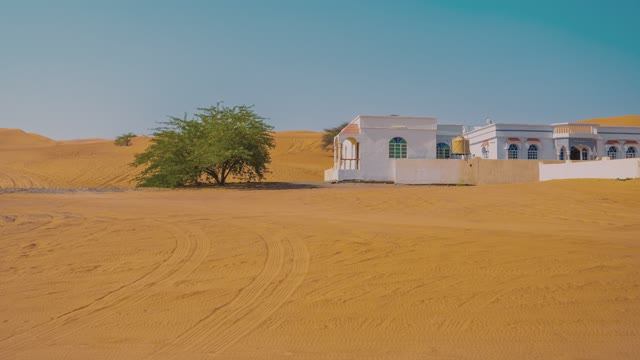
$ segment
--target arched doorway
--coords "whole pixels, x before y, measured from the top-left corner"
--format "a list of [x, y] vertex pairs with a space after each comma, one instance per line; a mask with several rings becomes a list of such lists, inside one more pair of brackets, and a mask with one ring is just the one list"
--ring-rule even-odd
[[482, 154], [482, 158], [487, 159], [489, 158], [489, 151], [487, 146], [482, 146], [481, 150]]
[[573, 146], [572, 146], [570, 150], [570, 160], [581, 160], [581, 153], [579, 149], [577, 147]]
[[564, 146], [562, 146], [560, 150], [559, 156], [559, 160], [566, 160], [566, 150]]

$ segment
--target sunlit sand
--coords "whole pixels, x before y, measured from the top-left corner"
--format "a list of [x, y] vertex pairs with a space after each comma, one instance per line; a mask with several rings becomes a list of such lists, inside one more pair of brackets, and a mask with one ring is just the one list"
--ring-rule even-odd
[[[307, 182], [309, 186], [280, 185], [257, 189], [132, 190], [130, 160], [149, 140], [138, 137], [132, 147], [115, 147], [110, 141], [58, 142], [19, 132], [2, 131], [0, 145], [0, 185], [4, 188], [39, 188], [35, 193], [0, 193], [0, 359], [112, 359], [116, 358], [193, 359], [283, 359], [426, 359], [635, 359], [640, 337], [640, 181], [576, 181], [467, 187], [401, 186], [364, 184], [316, 185], [331, 162], [331, 155], [319, 149], [320, 134], [309, 132], [279, 133], [270, 181]], [[71, 188], [99, 188], [111, 191], [65, 191]]]
[[[135, 187], [134, 178], [138, 171], [130, 165], [136, 153], [142, 152], [149, 143], [150, 139], [146, 137], [134, 138], [132, 146], [115, 146], [112, 140], [91, 139], [87, 140], [56, 141], [34, 134], [12, 129], [0, 129], [0, 188], [15, 188], [82, 189], [111, 188], [126, 189]], [[271, 167], [271, 173], [267, 175], [267, 180], [273, 182], [322, 182], [324, 169], [332, 165], [332, 155], [320, 147], [320, 134], [316, 132], [300, 131], [288, 131], [276, 133], [276, 147], [272, 153], [273, 163]]]

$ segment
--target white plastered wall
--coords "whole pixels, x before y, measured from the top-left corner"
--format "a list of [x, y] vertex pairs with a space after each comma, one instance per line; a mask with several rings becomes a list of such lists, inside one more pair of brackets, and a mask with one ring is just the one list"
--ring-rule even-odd
[[640, 178], [640, 159], [634, 159], [607, 160], [587, 161], [569, 161], [559, 164], [548, 164], [540, 163], [539, 167], [540, 181], [544, 181], [560, 179], [576, 179], [580, 178], [603, 179], [611, 179]]
[[436, 159], [436, 119], [432, 118], [388, 117], [360, 116], [360, 133], [358, 137], [360, 144], [360, 168], [357, 179], [367, 181], [394, 181], [394, 172], [393, 159], [389, 159], [389, 141], [395, 137], [403, 137], [407, 143], [407, 159]]
[[394, 130], [386, 129], [369, 129], [362, 132], [359, 137], [360, 143], [360, 179], [368, 181], [393, 181], [393, 163], [394, 159], [389, 159], [389, 141], [395, 137], [403, 137], [407, 142], [407, 159], [435, 159], [436, 140], [435, 131], [427, 130], [418, 130], [398, 129]]

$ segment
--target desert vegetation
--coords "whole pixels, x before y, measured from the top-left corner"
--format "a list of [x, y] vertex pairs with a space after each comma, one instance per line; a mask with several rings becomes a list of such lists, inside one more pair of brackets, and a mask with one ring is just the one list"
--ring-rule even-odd
[[172, 117], [155, 131], [151, 144], [144, 152], [136, 156], [133, 166], [144, 167], [137, 179], [139, 186], [175, 187], [215, 182], [219, 185], [225, 185], [229, 176], [249, 182], [263, 179], [267, 170], [267, 166], [271, 160], [270, 151], [275, 145], [272, 131], [273, 127], [265, 122], [250, 106], [243, 105], [227, 107], [220, 103], [215, 106], [199, 109], [192, 119]]
[[115, 146], [130, 146], [132, 145], [132, 141], [137, 135], [133, 133], [129, 132], [118, 136], [114, 141]]
[[330, 149], [333, 145], [333, 141], [334, 137], [339, 134], [341, 130], [349, 124], [348, 122], [345, 122], [337, 126], [329, 128], [325, 128], [323, 131], [322, 140], [322, 147], [326, 149]]

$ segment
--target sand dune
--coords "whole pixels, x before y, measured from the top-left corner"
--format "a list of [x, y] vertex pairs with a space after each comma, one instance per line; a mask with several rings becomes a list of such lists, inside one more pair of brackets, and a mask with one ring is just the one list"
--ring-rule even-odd
[[267, 181], [306, 181], [319, 182], [323, 180], [324, 174], [324, 170], [331, 167], [333, 162], [331, 153], [322, 149], [321, 144], [321, 133], [317, 132], [303, 131], [287, 131], [276, 133], [276, 147], [272, 153], [272, 163], [270, 166], [272, 173], [268, 175]]
[[111, 141], [53, 142], [45, 145], [33, 146], [28, 146], [26, 141], [21, 141], [24, 147], [16, 148], [0, 149], [0, 187], [37, 188], [82, 188], [115, 187], [132, 187], [131, 180], [137, 171], [129, 165], [133, 159], [134, 154], [144, 150], [148, 143], [148, 138], [135, 139], [133, 147], [117, 147]]
[[[97, 139], [88, 139], [65, 141], [55, 141], [38, 135], [26, 133], [20, 130], [0, 129], [0, 188], [134, 188], [133, 180], [138, 170], [129, 165], [133, 160], [134, 155], [143, 151], [149, 143], [149, 138], [141, 137], [134, 139], [132, 147], [116, 147], [111, 140]], [[323, 170], [331, 166], [331, 155], [320, 148], [320, 132], [281, 132], [276, 134], [276, 142], [277, 146], [272, 155], [273, 161], [266, 181], [322, 181]]]
[[2, 194], [0, 202], [0, 359], [103, 359], [112, 358], [193, 359], [226, 358], [239, 359], [371, 359], [636, 359], [640, 336], [640, 216], [640, 181], [572, 181], [533, 184], [469, 187], [344, 186], [299, 190], [222, 190], [134, 191], [103, 193]]
[[4, 129], [0, 128], [0, 150], [29, 148], [53, 145], [55, 141], [46, 137], [37, 134], [29, 133], [19, 129]]
[[598, 118], [583, 120], [581, 122], [598, 124], [606, 126], [640, 126], [640, 115], [626, 115], [622, 116], [610, 117], [602, 118]]

